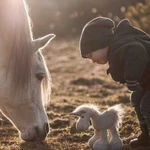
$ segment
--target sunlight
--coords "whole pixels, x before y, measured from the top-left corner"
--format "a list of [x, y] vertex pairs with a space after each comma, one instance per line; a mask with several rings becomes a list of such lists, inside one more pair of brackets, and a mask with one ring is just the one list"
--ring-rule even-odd
[[[127, 89], [126, 85], [118, 84], [113, 80], [111, 74], [108, 75], [109, 71], [116, 73], [114, 79], [120, 77], [124, 80], [124, 69], [125, 60], [124, 55], [127, 51], [123, 42], [129, 43], [129, 47], [132, 40], [138, 43], [147, 50], [148, 46], [149, 37], [140, 34], [136, 27], [150, 35], [150, 22], [149, 18], [150, 0], [127, 0], [123, 1], [119, 0], [77, 0], [73, 1], [69, 0], [0, 0], [0, 50], [1, 54], [0, 65], [0, 121], [0, 149], [39, 149], [43, 150], [58, 149], [64, 150], [68, 149], [75, 150], [81, 149], [90, 150], [97, 144], [100, 150], [102, 136], [106, 139], [104, 145], [110, 148], [116, 145], [116, 138], [119, 134], [121, 138], [118, 143], [122, 146], [121, 140], [123, 140], [123, 149], [131, 150], [131, 142], [135, 140], [141, 132], [137, 115], [135, 109], [132, 105], [131, 92]], [[114, 51], [109, 50], [112, 55], [117, 57], [111, 59], [109, 56], [110, 63], [103, 65], [95, 64], [86, 59], [82, 59], [80, 50], [80, 38], [83, 28], [88, 22], [97, 17], [105, 17], [110, 19], [115, 22], [115, 26], [112, 30], [116, 36], [111, 36], [110, 43]], [[75, 121], [78, 118], [72, 118], [68, 115], [76, 107], [89, 103], [96, 104], [102, 112], [97, 114], [93, 119], [94, 114], [90, 115], [92, 122], [89, 122], [85, 125], [90, 125], [89, 132], [79, 132], [76, 128], [81, 129], [85, 122], [80, 122], [77, 127]], [[116, 128], [107, 129], [102, 133], [93, 132], [95, 127], [92, 126], [93, 121], [98, 122], [97, 120], [104, 120], [96, 126], [100, 129], [103, 123], [103, 131], [107, 123], [111, 123], [121, 116], [114, 115], [119, 109], [113, 110], [110, 116], [102, 117], [102, 115], [111, 111], [107, 108], [120, 103], [125, 112], [123, 119], [122, 125], [116, 136], [112, 136], [111, 131]], [[104, 25], [102, 22], [94, 28], [93, 28], [87, 37], [91, 38], [91, 44], [94, 49], [94, 42], [100, 34], [97, 32], [92, 36], [94, 29], [98, 30], [101, 25], [104, 27], [100, 32], [104, 33], [108, 31], [110, 25], [104, 22]], [[43, 45], [42, 36], [53, 33], [58, 37], [45, 48], [40, 49]], [[150, 72], [147, 70], [148, 74], [145, 71], [141, 84], [145, 84], [150, 85], [148, 78], [144, 79]], [[122, 19], [128, 20], [131, 22], [123, 22], [121, 29], [119, 24]], [[82, 120], [87, 119], [84, 110], [81, 118]], [[5, 118], [5, 116], [10, 117], [15, 127], [13, 127], [10, 121]], [[134, 27], [135, 33], [130, 36], [132, 28], [131, 23]], [[46, 137], [49, 130], [49, 122], [51, 127], [50, 136]], [[8, 67], [5, 58], [9, 58], [10, 66]], [[50, 75], [52, 78], [52, 85], [48, 83]], [[147, 110], [142, 108], [143, 114], [147, 114]], [[50, 104], [47, 99], [50, 95], [51, 94]], [[95, 141], [95, 136], [100, 141], [99, 143]], [[46, 138], [45, 142], [39, 142], [39, 139], [42, 140]], [[93, 108], [88, 114], [95, 112]], [[147, 101], [144, 95], [143, 103]], [[118, 50], [117, 45], [123, 47]], [[1, 111], [3, 111], [4, 116], [1, 116]], [[24, 142], [21, 140], [32, 141], [30, 142]], [[46, 103], [46, 109], [42, 106]], [[143, 146], [140, 150], [146, 150]], [[5, 76], [8, 80], [6, 85]], [[49, 91], [51, 86], [52, 86], [52, 92]], [[18, 97], [13, 96], [16, 92]], [[7, 72], [5, 70], [6, 67], [9, 68]], [[21, 130], [19, 135], [17, 129]], [[38, 142], [30, 143], [35, 140]], [[141, 108], [139, 103], [137, 107]], [[94, 138], [90, 137], [95, 134]], [[114, 63], [110, 62], [114, 59]], [[132, 60], [134, 64], [137, 62]], [[120, 71], [117, 70], [119, 66]], [[42, 59], [40, 56], [43, 54]], [[105, 31], [105, 25], [107, 26]], [[29, 82], [31, 78], [32, 82]]]

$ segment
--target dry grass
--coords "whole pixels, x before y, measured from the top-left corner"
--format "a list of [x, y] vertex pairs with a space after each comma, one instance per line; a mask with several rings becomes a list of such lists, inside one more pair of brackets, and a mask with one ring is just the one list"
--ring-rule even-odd
[[[78, 47], [78, 38], [77, 40], [63, 41], [58, 41], [54, 40], [47, 49], [43, 51], [45, 57], [47, 61], [48, 66], [51, 73], [53, 85], [52, 90], [51, 102], [47, 109], [47, 112], [49, 119], [51, 127], [51, 131], [46, 140], [43, 142], [26, 143], [22, 141], [18, 138], [18, 134], [14, 127], [4, 118], [2, 117], [3, 121], [0, 121], [0, 150], [90, 150], [87, 141], [92, 136], [93, 132], [92, 128], [85, 132], [80, 132], [75, 129], [75, 125], [74, 123], [76, 118], [70, 117], [68, 114], [78, 106], [84, 103], [92, 103], [97, 104], [102, 111], [111, 106], [115, 104], [121, 103], [125, 110], [125, 116], [123, 119], [123, 124], [119, 131], [124, 143], [124, 147], [123, 150], [130, 150], [128, 144], [130, 139], [134, 138], [139, 134], [139, 130], [136, 118], [132, 108], [131, 108], [129, 100], [129, 96], [130, 94], [126, 87], [123, 86], [112, 81], [110, 77], [106, 75], [107, 66], [101, 66], [96, 64], [92, 64], [89, 60], [82, 59], [79, 52]], [[146, 148], [139, 148], [138, 150], [146, 150]]]

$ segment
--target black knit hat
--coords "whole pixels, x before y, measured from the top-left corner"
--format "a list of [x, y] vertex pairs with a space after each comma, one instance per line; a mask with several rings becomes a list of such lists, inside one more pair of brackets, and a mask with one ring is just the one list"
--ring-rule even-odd
[[86, 55], [91, 53], [97, 50], [105, 47], [109, 45], [111, 37], [113, 34], [114, 23], [111, 19], [103, 17], [97, 17], [92, 20], [85, 25], [82, 31], [80, 39], [80, 48], [82, 57], [86, 58], [85, 57]]

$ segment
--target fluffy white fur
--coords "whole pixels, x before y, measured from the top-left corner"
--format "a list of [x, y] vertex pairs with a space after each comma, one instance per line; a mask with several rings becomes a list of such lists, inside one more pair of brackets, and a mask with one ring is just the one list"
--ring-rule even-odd
[[94, 133], [93, 137], [90, 138], [88, 142], [90, 146], [93, 150], [121, 150], [121, 149], [123, 145], [121, 138], [119, 136], [118, 130], [119, 126], [122, 121], [123, 111], [123, 107], [122, 109], [121, 105], [116, 105], [112, 107], [111, 107], [102, 113], [98, 110], [97, 106], [90, 104], [85, 104], [78, 107], [72, 112], [69, 114], [72, 115], [79, 116], [79, 118], [76, 124], [77, 129], [80, 130], [87, 130], [89, 127], [90, 123], [90, 119], [91, 119], [93, 127], [94, 127]]

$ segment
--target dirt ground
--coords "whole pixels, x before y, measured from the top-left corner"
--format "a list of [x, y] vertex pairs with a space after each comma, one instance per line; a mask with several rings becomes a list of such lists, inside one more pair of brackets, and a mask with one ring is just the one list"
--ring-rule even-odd
[[[49, 118], [50, 126], [51, 126], [50, 133], [44, 142], [38, 142], [28, 143], [24, 142], [19, 139], [18, 134], [16, 130], [8, 120], [2, 116], [0, 120], [0, 150], [90, 150], [90, 147], [88, 145], [88, 140], [93, 134], [93, 129], [91, 126], [88, 131], [84, 132], [80, 132], [76, 130], [75, 126], [75, 122], [77, 118], [69, 116], [69, 113], [75, 109], [78, 106], [82, 104], [89, 103], [96, 104], [100, 108], [100, 112], [106, 110], [107, 108], [116, 104], [121, 104], [125, 110], [125, 114], [123, 120], [122, 126], [120, 127], [119, 132], [124, 144], [123, 150], [131, 150], [128, 144], [131, 139], [136, 137], [140, 133], [134, 111], [131, 106], [129, 101], [129, 97], [130, 93], [125, 86], [118, 84], [111, 80], [111, 77], [106, 75], [107, 65], [101, 66], [97, 64], [93, 64], [90, 60], [82, 59], [79, 52], [78, 45], [78, 39], [61, 41], [56, 39], [51, 42], [51, 43], [43, 52], [47, 62], [48, 67], [52, 77], [52, 92], [50, 105], [47, 108], [47, 114]], [[150, 148], [139, 148], [135, 150], [149, 150]]]

